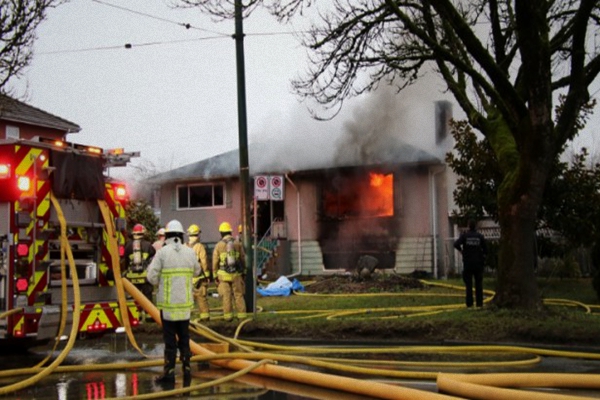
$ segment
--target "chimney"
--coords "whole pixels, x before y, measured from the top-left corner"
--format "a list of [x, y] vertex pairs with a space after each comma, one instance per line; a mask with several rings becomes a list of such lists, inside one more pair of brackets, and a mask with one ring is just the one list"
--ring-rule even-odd
[[436, 144], [438, 144], [444, 140], [448, 136], [449, 126], [449, 122], [452, 117], [452, 106], [451, 102], [447, 101], [435, 101], [435, 124], [436, 140]]

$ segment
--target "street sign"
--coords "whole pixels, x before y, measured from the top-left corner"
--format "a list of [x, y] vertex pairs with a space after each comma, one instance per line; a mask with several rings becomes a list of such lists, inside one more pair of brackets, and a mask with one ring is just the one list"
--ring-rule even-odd
[[254, 179], [254, 195], [258, 201], [268, 200], [279, 201], [284, 201], [284, 180], [282, 175], [257, 175]]
[[256, 176], [255, 175], [254, 194], [257, 200], [269, 200], [269, 177], [265, 175], [260, 175]]
[[284, 201], [284, 185], [283, 176], [275, 175], [270, 177], [270, 186], [269, 184], [270, 199], [274, 201]]

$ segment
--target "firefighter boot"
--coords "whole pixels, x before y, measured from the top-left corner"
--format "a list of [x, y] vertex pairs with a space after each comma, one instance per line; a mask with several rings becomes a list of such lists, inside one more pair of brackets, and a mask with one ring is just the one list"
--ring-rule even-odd
[[165, 390], [169, 390], [174, 388], [175, 380], [175, 368], [177, 352], [170, 350], [165, 350], [164, 357], [164, 370], [163, 374], [155, 379], [155, 383], [159, 384]]
[[190, 361], [191, 355], [192, 354], [188, 353], [186, 354], [181, 356], [182, 367], [183, 375], [183, 386], [185, 387], [189, 387], [191, 383], [191, 368]]

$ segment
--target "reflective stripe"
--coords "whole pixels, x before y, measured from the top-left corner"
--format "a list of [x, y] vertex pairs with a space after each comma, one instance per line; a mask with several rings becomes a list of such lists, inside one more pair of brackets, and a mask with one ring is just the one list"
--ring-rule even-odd
[[240, 273], [229, 273], [223, 270], [218, 270], [217, 273], [218, 279], [225, 282], [231, 282], [234, 278], [235, 277], [241, 275]]
[[[180, 289], [177, 295], [185, 294], [185, 301], [173, 304], [173, 300], [175, 293], [173, 293], [173, 281], [180, 278], [185, 280], [185, 288], [192, 286], [193, 276], [194, 271], [188, 268], [164, 268], [161, 272], [163, 280], [163, 296], [162, 301], [156, 303], [159, 308], [171, 313], [174, 318], [177, 318], [186, 313], [194, 304], [193, 297], [190, 290], [186, 290], [183, 294]], [[184, 309], [188, 309], [185, 311], [181, 311]], [[180, 287], [177, 284], [176, 287]]]

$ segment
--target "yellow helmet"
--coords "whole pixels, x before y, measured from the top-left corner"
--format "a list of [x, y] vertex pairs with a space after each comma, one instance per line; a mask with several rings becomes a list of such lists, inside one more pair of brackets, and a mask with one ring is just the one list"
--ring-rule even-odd
[[219, 232], [223, 233], [228, 232], [232, 232], [232, 230], [231, 225], [227, 222], [222, 222], [219, 227]]
[[239, 225], [238, 226], [238, 233], [240, 233], [240, 235], [243, 231], [243, 225], [241, 224]]
[[201, 232], [201, 230], [199, 226], [195, 224], [193, 224], [189, 226], [187, 230], [188, 235], [195, 236], [195, 235], [199, 235]]

